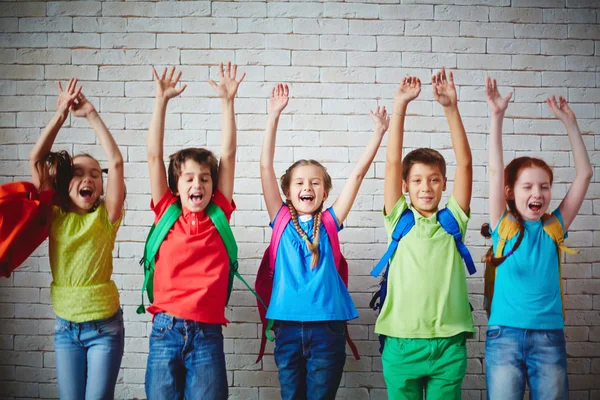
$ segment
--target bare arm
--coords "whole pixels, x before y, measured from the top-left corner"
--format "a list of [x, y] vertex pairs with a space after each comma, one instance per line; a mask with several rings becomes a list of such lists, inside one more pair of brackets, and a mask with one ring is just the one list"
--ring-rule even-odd
[[333, 205], [334, 212], [338, 220], [339, 225], [343, 224], [350, 210], [358, 192], [361, 184], [380, 146], [383, 137], [389, 126], [390, 118], [387, 114], [385, 107], [381, 108], [378, 106], [375, 112], [370, 111], [370, 115], [374, 123], [374, 131], [364, 151], [352, 172], [348, 178], [339, 196]]
[[386, 215], [390, 213], [402, 194], [402, 157], [404, 128], [404, 124], [408, 103], [418, 97], [421, 89], [421, 83], [419, 79], [415, 77], [404, 77], [394, 96], [393, 111], [391, 116], [390, 127], [386, 152], [386, 160], [384, 186], [384, 207]]
[[512, 92], [503, 98], [498, 92], [496, 80], [492, 80], [489, 76], [486, 79], [486, 86], [487, 102], [489, 106], [491, 116], [490, 127], [490, 136], [488, 141], [489, 153], [488, 167], [489, 181], [489, 212], [490, 224], [491, 230], [495, 228], [506, 209], [506, 199], [504, 191], [504, 168], [502, 138], [502, 125], [505, 112], [512, 96]]
[[167, 105], [170, 99], [179, 95], [185, 90], [186, 85], [176, 87], [181, 75], [180, 71], [173, 80], [175, 66], [169, 70], [167, 77], [167, 67], [164, 70], [160, 78], [153, 67], [153, 73], [156, 89], [155, 103], [150, 126], [147, 143], [148, 161], [151, 189], [152, 200], [156, 205], [168, 189], [168, 185], [163, 158], [164, 134], [164, 128]]
[[432, 77], [432, 86], [435, 100], [439, 102], [443, 107], [449, 126], [453, 148], [457, 164], [454, 180], [453, 196], [465, 214], [469, 214], [472, 191], [472, 157], [470, 148], [467, 137], [457, 105], [457, 95], [452, 72], [449, 72], [449, 80], [446, 76], [445, 70], [443, 68], [440, 72]]
[[572, 149], [576, 172], [576, 176], [559, 207], [563, 220], [565, 231], [569, 228], [571, 224], [574, 220], [581, 206], [592, 178], [593, 172], [586, 148], [579, 129], [575, 115], [564, 98], [560, 97], [558, 104], [554, 95], [546, 100], [549, 107], [553, 113], [565, 126]]
[[234, 107], [234, 99], [239, 85], [245, 77], [245, 73], [240, 77], [239, 82], [236, 78], [237, 70], [237, 65], [233, 65], [233, 70], [231, 67], [231, 62], [228, 62], [226, 72], [224, 73], [222, 62], [220, 65], [220, 80], [219, 84], [211, 80], [208, 81], [218, 95], [221, 99], [222, 107], [222, 138], [220, 158], [218, 173], [218, 189], [230, 202], [233, 196], [235, 167], [236, 152], [237, 146], [237, 134]]
[[60, 129], [68, 117], [69, 109], [75, 100], [79, 95], [81, 91], [81, 87], [77, 88], [77, 79], [70, 79], [66, 90], [63, 90], [62, 85], [58, 81], [59, 94], [56, 113], [43, 131], [29, 155], [30, 167], [32, 177], [32, 181], [38, 190], [48, 189], [41, 187], [40, 177], [36, 166], [37, 162], [43, 158], [47, 153], [51, 151], [52, 146]]
[[77, 117], [86, 118], [96, 134], [107, 156], [108, 162], [108, 170], [107, 189], [105, 195], [105, 202], [110, 222], [114, 223], [121, 217], [125, 195], [125, 188], [123, 158], [118, 146], [110, 132], [102, 120], [92, 103], [88, 101], [82, 92], [74, 103], [71, 109], [72, 114]]
[[278, 212], [281, 207], [282, 201], [279, 190], [278, 183], [273, 164], [277, 129], [279, 118], [283, 110], [287, 106], [289, 99], [289, 90], [288, 85], [278, 84], [272, 89], [268, 105], [268, 115], [267, 124], [262, 147], [260, 159], [260, 170], [262, 189], [270, 221], [274, 220]]

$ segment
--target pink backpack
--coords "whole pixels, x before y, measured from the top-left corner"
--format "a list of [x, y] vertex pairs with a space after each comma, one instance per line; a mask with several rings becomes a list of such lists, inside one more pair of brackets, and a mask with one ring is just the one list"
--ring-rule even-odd
[[[266, 249], [260, 264], [255, 283], [255, 290], [259, 297], [263, 299], [265, 306], [257, 299], [257, 303], [262, 324], [262, 331], [260, 348], [257, 360], [257, 364], [261, 360], [264, 354], [267, 338], [267, 334], [270, 330], [272, 326], [272, 320], [267, 320], [266, 315], [272, 292], [275, 263], [278, 248], [281, 237], [285, 228], [292, 218], [288, 207], [284, 206], [279, 212], [274, 222], [273, 230], [271, 240], [268, 248]], [[332, 249], [335, 262], [336, 268], [346, 286], [348, 286], [348, 265], [346, 260], [341, 253], [336, 223], [330, 211], [322, 213], [322, 220], [328, 235]], [[356, 360], [360, 359], [357, 348], [348, 334], [347, 323], [346, 324], [346, 341], [350, 348]], [[270, 341], [274, 339], [269, 336]]]

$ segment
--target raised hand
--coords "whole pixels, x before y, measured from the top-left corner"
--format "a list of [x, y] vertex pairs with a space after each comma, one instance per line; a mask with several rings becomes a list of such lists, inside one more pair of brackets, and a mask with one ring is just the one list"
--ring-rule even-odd
[[287, 105], [289, 100], [289, 88], [287, 84], [282, 84], [280, 83], [273, 87], [268, 103], [268, 114], [272, 114], [279, 115]]
[[220, 63], [219, 69], [219, 73], [220, 81], [218, 84], [213, 80], [208, 80], [208, 83], [212, 86], [216, 93], [218, 97], [227, 100], [232, 100], [235, 96], [240, 83], [242, 82], [246, 75], [246, 73], [242, 74], [239, 80], [236, 80], [237, 69], [237, 65], [233, 64], [233, 69], [230, 61], [229, 63], [228, 61], [226, 71], [224, 71], [223, 64], [224, 63]]
[[369, 114], [374, 123], [374, 132], [382, 136], [388, 129], [390, 121], [390, 118], [387, 113], [385, 106], [382, 107], [378, 106], [374, 113], [372, 110]]
[[159, 77], [155, 69], [153, 67], [153, 75], [155, 83], [156, 89], [156, 98], [161, 98], [167, 100], [179, 96], [185, 89], [187, 85], [182, 85], [178, 88], [177, 85], [182, 73], [181, 71], [178, 72], [174, 80], [173, 78], [175, 71], [175, 67], [171, 67], [170, 69], [164, 68], [162, 75]]
[[69, 82], [66, 90], [64, 90], [59, 80], [57, 83], [59, 90], [59, 95], [57, 101], [57, 112], [58, 112], [66, 116], [73, 103], [81, 92], [82, 88], [80, 85], [77, 89], [77, 84], [78, 80], [74, 78], [70, 78]]
[[493, 114], [503, 114], [506, 110], [512, 96], [512, 91], [506, 97], [502, 97], [499, 92], [497, 87], [497, 83], [495, 79], [492, 80], [488, 75], [486, 78], [486, 94], [487, 102]]
[[449, 72], [449, 78], [446, 77], [446, 73], [443, 67], [442, 70], [436, 74], [432, 75], [432, 87], [433, 91], [434, 99], [444, 107], [456, 106], [457, 102], [457, 95], [452, 72]]
[[96, 113], [96, 110], [92, 103], [81, 93], [80, 93], [76, 100], [71, 106], [70, 110], [73, 115], [77, 117], [81, 117], [86, 118], [95, 113]]
[[407, 103], [417, 98], [420, 93], [421, 89], [421, 82], [418, 78], [409, 76], [403, 78], [400, 85], [396, 91], [394, 96], [394, 100], [399, 101], [403, 101]]
[[547, 98], [546, 101], [551, 111], [558, 119], [562, 121], [565, 125], [569, 123], [576, 123], [576, 117], [574, 113], [570, 108], [566, 100], [561, 95], [559, 98], [559, 102], [556, 101], [556, 97], [554, 95]]

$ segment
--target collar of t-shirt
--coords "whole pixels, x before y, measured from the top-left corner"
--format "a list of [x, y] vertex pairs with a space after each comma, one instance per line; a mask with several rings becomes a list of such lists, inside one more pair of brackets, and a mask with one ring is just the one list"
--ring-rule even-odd
[[430, 217], [426, 217], [424, 216], [419, 212], [411, 205], [410, 204], [410, 209], [412, 210], [415, 217], [415, 222], [418, 220], [422, 222], [426, 222], [425, 221], [433, 223], [437, 223], [437, 213], [440, 209], [436, 209], [436, 210]]
[[303, 215], [299, 215], [298, 218], [301, 222], [305, 223], [313, 219], [313, 215], [311, 214], [307, 214]]

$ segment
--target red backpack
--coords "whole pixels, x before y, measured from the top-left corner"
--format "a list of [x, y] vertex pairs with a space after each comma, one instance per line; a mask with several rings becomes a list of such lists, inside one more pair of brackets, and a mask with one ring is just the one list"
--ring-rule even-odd
[[32, 254], [35, 249], [48, 237], [49, 229], [47, 221], [52, 209], [54, 190], [50, 190], [39, 192], [31, 182], [15, 182], [0, 185], [0, 276], [7, 277]]
[[[280, 240], [284, 230], [291, 219], [291, 215], [288, 207], [283, 206], [278, 213], [273, 225], [273, 230], [269, 246], [266, 250], [261, 261], [258, 271], [255, 284], [255, 290], [259, 297], [263, 299], [264, 305], [257, 300], [260, 316], [262, 323], [262, 331], [260, 348], [257, 360], [257, 364], [261, 360], [264, 354], [267, 338], [272, 341], [274, 340], [268, 332], [272, 329], [273, 320], [267, 320], [266, 315], [272, 292], [275, 264], [275, 260]], [[348, 265], [346, 260], [341, 253], [336, 222], [330, 212], [322, 212], [322, 220], [329, 238], [335, 262], [336, 268], [346, 286], [348, 286]], [[346, 322], [346, 341], [350, 348], [356, 360], [360, 359], [358, 350], [349, 335]]]

